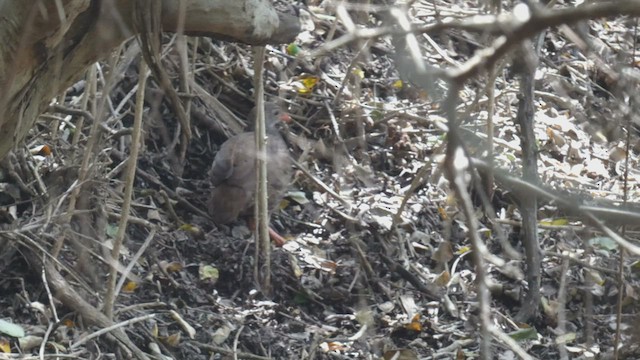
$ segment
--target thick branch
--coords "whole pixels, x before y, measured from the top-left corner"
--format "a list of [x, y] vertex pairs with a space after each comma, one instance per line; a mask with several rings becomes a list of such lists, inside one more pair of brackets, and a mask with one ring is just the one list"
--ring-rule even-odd
[[[3, 20], [0, 24], [0, 139], [0, 159], [24, 136], [51, 99], [79, 78], [92, 63], [104, 58], [125, 41], [134, 35], [132, 14], [133, 0], [65, 0], [58, 2], [0, 2], [0, 13]], [[162, 0], [162, 17], [163, 31], [178, 31], [177, 24], [184, 24], [184, 33], [232, 40], [252, 44], [282, 43], [292, 41], [300, 30], [298, 19], [293, 15], [277, 13], [268, 0], [184, 0], [184, 14], [180, 13], [179, 0]], [[179, 21], [182, 15], [185, 21]]]

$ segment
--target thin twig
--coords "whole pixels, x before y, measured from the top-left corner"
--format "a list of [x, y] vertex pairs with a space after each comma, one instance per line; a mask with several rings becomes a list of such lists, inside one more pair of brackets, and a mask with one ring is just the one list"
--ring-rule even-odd
[[558, 342], [558, 338], [566, 334], [566, 311], [567, 289], [567, 281], [569, 266], [569, 259], [564, 259], [561, 267], [559, 287], [557, 299], [558, 306], [557, 307], [557, 319], [558, 323], [556, 329], [556, 342], [558, 346], [558, 350], [560, 354], [561, 360], [568, 360], [568, 355], [566, 347], [566, 342]]
[[[145, 60], [141, 58], [138, 85], [139, 90], [136, 96], [136, 105], [131, 143], [127, 169], [124, 180], [125, 186], [121, 211], [121, 216], [117, 233], [113, 243], [109, 264], [111, 268], [108, 278], [104, 309], [105, 315], [111, 319], [113, 315], [113, 309], [117, 295], [116, 289], [116, 282], [118, 274], [116, 265], [119, 261], [120, 252], [128, 224], [128, 220], [131, 204], [139, 151], [141, 144], [141, 137], [144, 108], [145, 88], [147, 77], [147, 68]], [[127, 275], [123, 273], [123, 278]]]
[[155, 237], [156, 232], [156, 228], [152, 227], [147, 237], [142, 245], [136, 252], [130, 260], [128, 265], [123, 271], [121, 276], [116, 286], [114, 296], [115, 298], [120, 293], [126, 279], [128, 279], [130, 273], [134, 266], [136, 266], [140, 257], [142, 256], [152, 241]]
[[264, 46], [255, 47], [254, 62], [255, 66], [254, 85], [256, 98], [255, 140], [257, 156], [256, 157], [256, 199], [255, 214], [256, 230], [255, 234], [256, 240], [256, 253], [254, 275], [256, 281], [260, 284], [262, 292], [269, 297], [271, 293], [271, 247], [269, 237], [269, 228], [267, 176], [267, 160], [265, 155], [267, 147], [267, 139], [265, 123], [264, 102], [264, 88], [263, 79], [265, 52]]

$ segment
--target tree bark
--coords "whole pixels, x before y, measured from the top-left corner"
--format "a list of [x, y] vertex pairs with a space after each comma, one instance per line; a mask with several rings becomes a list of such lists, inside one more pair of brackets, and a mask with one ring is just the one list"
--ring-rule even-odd
[[[39, 115], [54, 97], [81, 77], [91, 64], [104, 58], [125, 41], [135, 35], [132, 16], [135, 0], [63, 0], [59, 1], [0, 1], [0, 12], [3, 20], [0, 25], [0, 159], [27, 134]], [[292, 41], [301, 29], [296, 16], [276, 12], [268, 0], [162, 0], [162, 12], [161, 19], [163, 31], [174, 32], [181, 30], [188, 35], [208, 36], [253, 44], [283, 43]], [[180, 14], [180, 1], [184, 1], [184, 15]], [[179, 24], [183, 24], [183, 29], [178, 29]]]

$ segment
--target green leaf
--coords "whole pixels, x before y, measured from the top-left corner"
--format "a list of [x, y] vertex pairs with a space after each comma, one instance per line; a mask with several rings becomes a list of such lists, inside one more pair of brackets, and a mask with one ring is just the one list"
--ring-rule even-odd
[[25, 336], [25, 332], [23, 328], [20, 326], [0, 319], [0, 333], [2, 333], [9, 336], [17, 338], [21, 338]]
[[588, 241], [590, 245], [596, 248], [597, 248], [609, 251], [613, 251], [618, 249], [618, 244], [612, 239], [608, 237], [597, 237], [593, 238]]
[[300, 47], [297, 44], [293, 43], [289, 43], [286, 49], [287, 54], [292, 56], [296, 56], [300, 51]]
[[289, 191], [286, 196], [290, 198], [292, 200], [301, 205], [307, 204], [310, 201], [306, 198], [306, 194], [302, 191]]
[[106, 235], [110, 237], [111, 238], [115, 238], [117, 234], [118, 230], [118, 225], [116, 224], [110, 223], [106, 225], [106, 230], [105, 228]]
[[219, 270], [213, 266], [209, 265], [204, 265], [199, 268], [199, 276], [200, 280], [205, 281], [211, 281], [215, 282], [218, 280], [219, 276]]
[[509, 336], [515, 340], [518, 341], [530, 340], [534, 340], [538, 339], [538, 335], [537, 331], [534, 326], [529, 328], [523, 328], [513, 332], [509, 333]]

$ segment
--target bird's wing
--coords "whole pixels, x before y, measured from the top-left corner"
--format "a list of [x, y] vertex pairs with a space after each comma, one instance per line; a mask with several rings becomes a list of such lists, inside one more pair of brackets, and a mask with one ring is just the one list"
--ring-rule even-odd
[[216, 154], [212, 167], [209, 174], [210, 176], [211, 182], [215, 187], [233, 175], [236, 146], [238, 142], [238, 136], [229, 139], [224, 143]]

